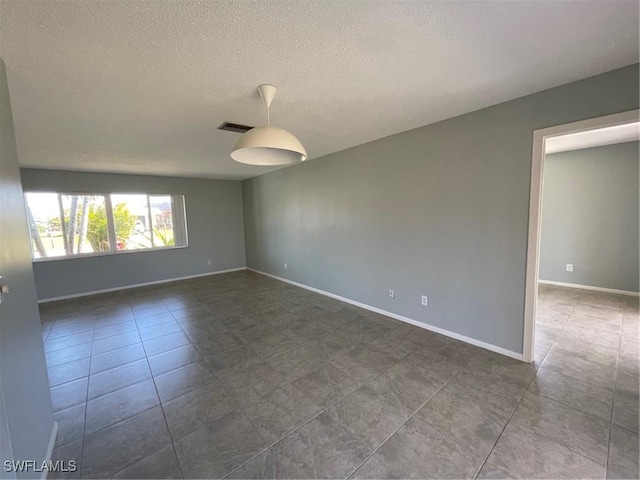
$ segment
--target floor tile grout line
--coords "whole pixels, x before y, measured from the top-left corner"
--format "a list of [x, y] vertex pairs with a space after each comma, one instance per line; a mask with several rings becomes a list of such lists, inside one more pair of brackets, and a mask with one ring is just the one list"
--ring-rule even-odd
[[[92, 353], [91, 357], [101, 355], [108, 354], [116, 351], [122, 349], [134, 346], [135, 345], [141, 345], [144, 351], [144, 342], [147, 341], [154, 340], [161, 337], [169, 335], [173, 333], [179, 333], [177, 332], [172, 332], [168, 334], [155, 337], [143, 341], [138, 332], [138, 336], [140, 337], [140, 341], [125, 345], [93, 355]], [[89, 375], [94, 375], [102, 373], [132, 363], [143, 360], [142, 358], [129, 362], [94, 373]], [[166, 353], [187, 346], [187, 343], [161, 352], [156, 353], [150, 356], [152, 357]], [[131, 333], [135, 330], [130, 330], [132, 331], [121, 333], [123, 334], [117, 334], [113, 336], [107, 337], [103, 338], [112, 338], [116, 336], [128, 333]], [[63, 365], [71, 362], [66, 362], [59, 365]], [[147, 357], [146, 350], [145, 351], [145, 357]], [[191, 339], [187, 336], [191, 342], [188, 343], [192, 343]], [[86, 356], [82, 358], [87, 358]], [[150, 328], [154, 326], [148, 327]], [[102, 339], [97, 340], [103, 340]]]
[[[80, 463], [79, 468], [81, 478], [82, 476], [82, 470], [84, 462], [84, 455], [86, 443], [85, 438], [87, 419], [88, 410], [89, 404], [89, 374], [87, 377], [87, 389], [85, 397], [84, 419], [83, 426], [81, 442], [82, 442], [81, 446]], [[92, 333], [91, 350], [91, 354], [93, 351], [93, 337], [95, 330], [95, 323], [94, 321]], [[92, 355], [90, 355], [89, 360], [89, 373], [91, 369]]]
[[[255, 427], [251, 421], [247, 419], [257, 433], [267, 446], [267, 447], [262, 450], [255, 455], [250, 458], [242, 464], [235, 468], [224, 476], [223, 478], [227, 478], [230, 475], [244, 466], [252, 460], [260, 455], [265, 452], [269, 450], [275, 445], [292, 434], [306, 425], [324, 413], [330, 408], [341, 401], [347, 397], [344, 397], [334, 403], [329, 407], [319, 412], [312, 417], [308, 419], [285, 434], [280, 438], [274, 442], [270, 443], [264, 440]], [[238, 411], [241, 411], [244, 417], [244, 412], [242, 409], [245, 407], [240, 407]]]
[[[262, 451], [258, 453], [236, 468], [222, 478], [226, 478], [234, 472], [241, 468], [252, 460], [277, 444], [321, 415], [350, 396], [363, 386], [384, 374], [384, 371], [383, 373], [376, 375], [360, 386], [348, 394], [332, 403], [327, 407], [323, 409], [322, 407], [306, 397], [304, 397], [323, 410], [313, 416], [294, 428], [272, 443], [265, 442], [268, 446]], [[285, 383], [292, 384], [291, 383], [296, 380], [286, 381]]]
[[[225, 393], [225, 395], [229, 395], [229, 393], [225, 388], [223, 383], [216, 374], [214, 370], [202, 354], [196, 345], [186, 331], [185, 331], [181, 322], [173, 316], [174, 315], [170, 312], [172, 316], [176, 322], [179, 326], [181, 330], [189, 340], [189, 344], [198, 352], [198, 354], [206, 365], [208, 369]], [[174, 453], [178, 462], [182, 477], [185, 478], [183, 468], [175, 446], [175, 442], [164, 411], [164, 406], [157, 388], [155, 381], [155, 377], [152, 372], [150, 362], [148, 365], [151, 372], [154, 385], [160, 404], [161, 409], [169, 435]], [[267, 444], [257, 431], [251, 422], [249, 423], [252, 427], [265, 444]], [[143, 342], [143, 348], [145, 351], [145, 357], [148, 362], [149, 358], [146, 354], [146, 350]], [[234, 411], [240, 411], [244, 417], [244, 413], [240, 408]], [[187, 392], [174, 398], [178, 398], [189, 393]], [[173, 369], [171, 372], [176, 370], [183, 367], [178, 367], [177, 369]], [[200, 307], [205, 308], [198, 302], [197, 302]], [[180, 347], [176, 347], [176, 349], [183, 347], [188, 345], [184, 345]], [[165, 353], [167, 352], [161, 352], [158, 354]], [[204, 311], [208, 311], [206, 307]], [[168, 401], [175, 400], [176, 399], [172, 399]], [[168, 371], [163, 373], [169, 373]], [[211, 314], [213, 312], [208, 312]], [[268, 446], [265, 450], [269, 448]], [[249, 421], [248, 419], [245, 420]]]
[[[595, 387], [612, 390], [615, 388], [611, 387], [606, 387], [601, 384], [579, 378], [567, 374], [563, 372], [556, 371], [546, 367], [543, 364], [536, 368], [536, 370], [544, 369], [546, 371], [551, 372], [555, 374], [562, 375], [575, 381], [578, 381], [589, 385]], [[615, 371], [617, 369], [614, 367], [610, 367]], [[596, 363], [595, 361], [591, 363]]]
[[[143, 357], [123, 364], [103, 370], [99, 372], [91, 373], [90, 369], [88, 374], [75, 379], [64, 382], [50, 387], [51, 388], [57, 388], [86, 378], [89, 380], [91, 376], [97, 375], [114, 370], [118, 368], [122, 367], [144, 360]], [[90, 356], [69, 362], [64, 363], [59, 365], [60, 366], [70, 363], [88, 358], [90, 363], [89, 368], [91, 368], [92, 358], [94, 356]], [[131, 384], [123, 387], [117, 389], [112, 391], [114, 392], [135, 384]], [[113, 392], [110, 392], [93, 398], [98, 398]], [[125, 348], [136, 344], [131, 344], [121, 348]], [[140, 382], [135, 382], [138, 383], [145, 380], [140, 380]], [[71, 406], [64, 408], [71, 408]], [[105, 353], [112, 352], [110, 351]], [[56, 368], [55, 367], [50, 368]]]
[[[552, 344], [543, 361], [540, 366], [536, 368], [536, 374], [529, 383], [523, 395], [509, 418], [506, 423], [488, 455], [487, 456], [484, 461], [480, 468], [474, 477], [475, 479], [479, 475], [486, 462], [495, 448], [499, 440], [503, 434], [507, 426], [511, 421], [516, 412], [534, 380], [536, 379], [538, 370], [543, 367], [544, 361], [546, 357], [551, 351], [557, 340], [561, 336], [558, 334]], [[606, 479], [607, 468], [608, 464], [608, 452], [605, 460], [605, 464], [599, 464], [604, 466], [604, 475]], [[567, 447], [573, 452], [585, 458], [587, 458], [597, 463], [592, 458], [588, 457], [582, 453]], [[614, 402], [612, 406], [611, 418], [613, 418], [613, 414], [615, 403], [615, 381], [614, 383]], [[609, 435], [609, 439], [608, 446], [610, 449], [610, 438], [613, 424], [610, 422]], [[542, 395], [546, 398], [564, 405], [564, 403], [555, 399]], [[567, 406], [573, 410], [583, 413], [582, 411], [575, 408], [567, 405]], [[564, 330], [568, 321], [568, 319], [563, 325], [560, 331]], [[579, 302], [578, 300], [572, 312], [574, 312]], [[592, 418], [598, 418], [588, 415], [587, 415]], [[582, 381], [578, 379], [574, 379], [574, 380]], [[571, 312], [570, 316], [574, 314]], [[617, 367], [616, 369], [616, 376], [617, 374]], [[621, 343], [621, 337], [619, 341]], [[619, 350], [618, 355], [619, 357]]]
[[[568, 321], [568, 319], [562, 326], [562, 328], [560, 329], [558, 334], [557, 334], [552, 342], [550, 347], [544, 356], [542, 360], [539, 365], [534, 365], [535, 367], [536, 375], [538, 374], [537, 373], [540, 368], [544, 368], [544, 364], [556, 343], [562, 332], [565, 328]], [[535, 324], [534, 326], [534, 337], [535, 335]], [[536, 364], [535, 359], [534, 357], [533, 363]], [[533, 323], [537, 323], [537, 321]]]
[[[80, 462], [80, 466], [81, 478], [82, 476], [82, 466], [84, 462], [84, 458], [86, 442], [86, 431], [87, 417], [89, 406], [89, 402], [96, 399], [101, 397], [96, 397], [90, 400], [89, 395], [90, 377], [91, 365], [93, 357], [93, 343], [94, 339], [92, 334], [92, 342], [91, 353], [89, 363], [89, 374], [87, 377], [87, 391], [85, 405], [85, 411], [83, 428], [82, 439], [82, 445]], [[102, 430], [118, 423], [118, 422], [98, 430], [94, 432], [88, 433], [91, 435], [96, 433]], [[95, 321], [94, 326], [93, 333], [95, 333]], [[119, 390], [114, 391], [109, 393], [114, 393]], [[109, 394], [105, 394], [104, 396]]]
[[[58, 351], [70, 348], [76, 348], [81, 346], [82, 345], [92, 344], [93, 342], [93, 337], [91, 340], [73, 345], [71, 345], [57, 349], [53, 350], [44, 350], [45, 356], [48, 354], [53, 354], [54, 352], [58, 352]], [[67, 363], [69, 362], [65, 362], [63, 363]], [[43, 344], [44, 346], [44, 341]], [[87, 357], [82, 357], [85, 358]]]
[[[243, 407], [239, 407], [239, 409], [234, 412], [229, 413], [224, 416], [234, 413], [240, 413], [245, 420], [245, 421], [249, 423], [254, 431], [266, 446], [265, 448], [245, 462], [243, 465], [247, 463], [252, 459], [258, 456], [271, 448], [271, 446], [268, 441], [264, 439], [264, 438], [250, 420], [244, 411]], [[232, 472], [230, 472], [221, 478], [225, 478], [236, 470], [235, 468]]]
[[[587, 459], [599, 465], [604, 467], [606, 463], [601, 463], [595, 460], [587, 455], [583, 452], [577, 450], [570, 446], [557, 442], [552, 439], [548, 439], [544, 433], [539, 434], [546, 439], [555, 443], [567, 449], [575, 454], [579, 456]], [[553, 402], [560, 403], [553, 399], [548, 399]], [[527, 427], [521, 424], [520, 424], [520, 426]], [[578, 410], [572, 409], [576, 412]], [[513, 421], [517, 424], [519, 422]], [[525, 392], [525, 396], [526, 394], [528, 392]], [[577, 412], [581, 413], [580, 411]], [[549, 397], [544, 397], [547, 398]]]
[[[92, 352], [87, 356], [61, 363], [47, 368], [53, 368], [77, 361], [78, 361], [95, 356], [107, 354], [114, 352], [121, 349], [133, 346], [133, 345], [142, 344], [146, 341], [154, 340], [177, 332], [170, 332], [170, 333], [162, 335], [145, 340], [139, 335], [140, 341], [125, 345], [109, 350], [95, 354]], [[181, 330], [187, 337], [192, 345], [197, 348], [195, 344], [182, 325], [180, 320], [185, 320], [181, 319], [179, 320], [173, 320], [180, 326]], [[93, 347], [94, 339], [91, 341], [51, 351], [49, 353], [55, 352], [67, 348], [73, 348], [91, 343]], [[188, 345], [186, 344], [168, 350], [151, 355], [151, 357], [163, 354], [186, 346]], [[142, 358], [114, 367], [112, 367], [93, 374], [101, 373], [137, 361], [142, 360]], [[107, 339], [133, 332], [133, 328], [130, 332], [123, 332], [98, 339], [99, 340]], [[237, 338], [246, 346], [250, 348], [250, 344], [249, 344], [241, 338]], [[56, 386], [62, 385], [83, 378], [82, 376], [77, 379], [71, 380], [67, 382], [64, 382]], [[139, 329], [134, 320], [131, 320], [138, 330]], [[226, 348], [221, 348], [221, 350], [229, 349], [234, 347], [228, 347]], [[154, 325], [144, 328], [152, 328], [156, 325]], [[237, 336], [236, 334], [229, 330], [229, 332]], [[269, 360], [259, 357], [264, 361]], [[162, 322], [166, 324], [170, 322]], [[90, 372], [88, 376], [92, 375]], [[190, 318], [189, 316], [184, 318]]]
[[[97, 375], [114, 370], [115, 369], [143, 360], [145, 358], [139, 358], [127, 362], [96, 372], [90, 373], [89, 376]], [[122, 349], [128, 348], [139, 345], [144, 350], [142, 342], [138, 342], [127, 345], [95, 355], [92, 355], [92, 357], [98, 356], [115, 352]]]
[[[53, 341], [74, 335], [81, 335], [87, 333], [92, 330], [93, 330], [93, 326], [91, 329], [83, 330], [84, 331], [75, 332], [67, 334], [55, 336], [56, 337], [51, 337], [52, 332], [53, 334], [54, 329], [50, 328], [47, 333], [47, 335], [45, 339], [43, 339], [43, 343], [47, 342], [48, 341]], [[90, 343], [88, 342], [81, 342], [84, 343]], [[53, 350], [51, 351], [55, 351], [57, 350]]]
[[441, 386], [418, 408], [397, 428], [377, 447], [353, 470], [344, 479], [349, 479], [368, 461], [401, 429], [426, 405], [455, 378], [463, 371], [479, 353], [478, 352], [450, 378]]
[[[554, 341], [549, 349], [549, 353], [551, 351], [555, 344], [557, 339]], [[531, 382], [530, 381], [529, 385], [525, 391], [525, 396], [528, 391], [531, 384]], [[565, 328], [567, 325], [566, 321], [561, 330]], [[507, 422], [508, 423], [510, 422], [511, 418], [512, 416], [513, 418], [513, 413], [510, 418]], [[344, 400], [344, 399], [346, 396], [342, 399], [338, 400], [338, 402], [335, 402], [337, 403], [340, 401]], [[332, 407], [330, 406], [324, 410], [325, 411]], [[538, 371], [540, 367], [536, 367], [536, 371]], [[518, 406], [516, 406], [516, 411], [518, 407], [520, 403], [520, 402], [518, 404]], [[183, 326], [181, 323], [180, 327], [182, 328]], [[618, 350], [618, 355], [619, 357], [620, 353]], [[286, 434], [284, 438], [290, 434]], [[292, 432], [296, 430], [298, 429], [293, 429]], [[278, 442], [275, 442], [275, 443], [270, 446], [272, 446]], [[146, 356], [147, 360], [148, 362], [148, 356]], [[617, 374], [617, 368], [616, 369], [616, 376]], [[321, 411], [318, 415], [319, 415], [322, 413]], [[268, 450], [269, 447], [264, 450]], [[552, 400], [557, 401], [557, 400], [552, 399]], [[312, 418], [314, 418], [318, 416], [316, 415], [316, 416]], [[619, 343], [620, 346], [620, 340], [618, 343]], [[94, 324], [94, 328], [95, 330], [95, 326]], [[160, 353], [164, 353], [166, 352], [162, 352]], [[614, 384], [615, 385], [616, 385], [615, 381]], [[522, 397], [521, 399], [520, 401], [522, 401]], [[557, 403], [561, 403], [563, 402], [559, 402]], [[586, 412], [582, 412], [580, 413], [584, 413]], [[166, 418], [165, 416], [165, 420], [166, 422]], [[242, 341], [245, 343], [247, 342]], [[502, 431], [501, 434], [499, 435], [502, 435]], [[335, 405], [335, 403], [333, 405], [331, 406]], [[609, 425], [612, 426], [612, 425], [613, 424]], [[574, 309], [575, 311], [575, 306]], [[559, 335], [558, 338], [560, 337]], [[178, 348], [180, 347], [175, 347]], [[215, 372], [214, 375], [215, 377]], [[615, 392], [615, 387], [614, 390]], [[506, 428], [506, 423], [505, 426]], [[625, 427], [620, 427], [623, 428]], [[495, 443], [494, 446], [495, 448]], [[485, 461], [486, 463], [486, 458]], [[180, 323], [179, 321], [178, 323]], [[139, 328], [138, 326], [137, 328]], [[617, 367], [617, 365], [615, 366]], [[633, 433], [635, 433], [634, 431]], [[360, 468], [359, 466], [358, 468]], [[228, 475], [230, 475], [229, 473]], [[546, 358], [546, 355], [545, 356]], [[535, 377], [534, 378], [535, 380]], [[612, 411], [613, 413], [613, 410]], [[415, 413], [414, 414], [415, 416]], [[503, 430], [504, 432], [504, 429]], [[636, 434], [637, 436], [637, 433]], [[492, 450], [493, 452], [493, 449]], [[491, 452], [490, 453], [491, 455]], [[366, 463], [366, 460], [365, 461]]]
[[[563, 323], [562, 327], [553, 342], [551, 346], [545, 355], [539, 366], [536, 367], [536, 371], [542, 368], [551, 372], [565, 376], [569, 378], [595, 386], [601, 388], [608, 388], [601, 385], [581, 379], [573, 377], [562, 372], [558, 372], [550, 369], [544, 366], [545, 361], [558, 341], [562, 334], [568, 324], [571, 317], [574, 313], [576, 308], [579, 304], [579, 299], [574, 307], [572, 311], [569, 315], [569, 319]], [[609, 368], [611, 367], [594, 360], [588, 360], [591, 362]], [[617, 363], [617, 358], [619, 355], [619, 347], [616, 351], [616, 365]], [[617, 372], [617, 364], [614, 368]], [[621, 334], [620, 335], [619, 344], [621, 340]]]
[[[609, 467], [609, 459], [611, 451], [611, 442], [614, 426], [618, 426], [614, 422], [618, 376], [619, 369], [620, 353], [623, 338], [622, 327], [624, 317], [624, 313], [623, 311], [620, 326], [618, 344], [615, 367], [613, 389], [613, 398], [610, 418], [608, 443], [607, 448], [607, 455], [605, 461], [604, 479], [607, 475]], [[620, 427], [628, 431], [625, 427]]]
[[[49, 385], [50, 389], [51, 389], [63, 386], [73, 382], [75, 382], [83, 379], [89, 377], [89, 373], [87, 373], [75, 378], [59, 383], [55, 384], [56, 385], [51, 384], [51, 380], [49, 380]], [[66, 365], [68, 363], [72, 363], [77, 361], [86, 360], [88, 359], [90, 363], [90, 357], [83, 357], [83, 358], [55, 366], [47, 369], [47, 373], [49, 373], [49, 370], [57, 367]], [[69, 406], [65, 408], [70, 408]]]
[[114, 426], [124, 422], [149, 411], [161, 405], [159, 401], [158, 403], [132, 415], [128, 417], [119, 420], [115, 422], [108, 425], [102, 427], [94, 431], [87, 433], [87, 435], [92, 435], [103, 431]]
[[[379, 374], [375, 375], [346, 395], [335, 401], [312, 417], [290, 431], [274, 442], [268, 445], [268, 447], [255, 455], [245, 462], [227, 474], [224, 478], [226, 478], [233, 473], [241, 468], [252, 460], [271, 448], [280, 442], [318, 417], [345, 400], [361, 388], [385, 374], [388, 369]], [[472, 359], [468, 359], [470, 360], [444, 384], [422, 405], [416, 411], [412, 416], [418, 411], [439, 391], [461, 371], [467, 366]], [[409, 356], [416, 351], [414, 351], [404, 357], [400, 360], [394, 363], [395, 365]], [[321, 408], [322, 407], [311, 401], [317, 406]], [[344, 429], [344, 427], [339, 423], [340, 427]], [[286, 382], [290, 383], [294, 380]], [[476, 353], [472, 358], [478, 354]], [[398, 429], [402, 427], [401, 425]], [[360, 468], [361, 465], [357, 467]]]
[[630, 429], [624, 426], [614, 423], [612, 423], [612, 427], [613, 427], [624, 430], [625, 431], [635, 436], [640, 436], [640, 433], [636, 431]]
[[611, 440], [613, 432], [614, 422], [614, 418], [616, 403], [616, 398], [618, 374], [618, 366], [620, 355], [620, 350], [622, 342], [622, 334], [620, 334], [618, 345], [618, 349], [616, 357], [616, 364], [614, 378], [613, 395], [613, 399], [610, 419], [609, 430], [609, 435], [607, 449], [607, 455], [605, 463], [605, 478], [606, 478], [608, 469], [610, 452], [611, 452]]
[[602, 417], [598, 417], [592, 414], [579, 409], [579, 408], [564, 401], [551, 397], [545, 393], [537, 392], [536, 395], [546, 398], [546, 399], [559, 404], [568, 409], [572, 410], [581, 414], [593, 420], [604, 422], [610, 421]]
[[[151, 375], [147, 378], [138, 381], [129, 385], [124, 386], [111, 391], [93, 398], [89, 398], [87, 393], [87, 400], [66, 407], [56, 411], [56, 413], [71, 408], [76, 407], [81, 404], [90, 402], [106, 396], [114, 394], [123, 390], [127, 388], [132, 387], [144, 382], [151, 380], [154, 376], [158, 376], [173, 372], [180, 369], [188, 366], [197, 362], [191, 362], [191, 364], [183, 365], [179, 367], [164, 372], [159, 375], [153, 375], [153, 371], [151, 369]], [[148, 358], [145, 353], [145, 358], [139, 358], [115, 367], [112, 367], [102, 371], [91, 374], [66, 382], [56, 385], [50, 388], [55, 388], [63, 386], [67, 384], [75, 382], [79, 380], [82, 380], [86, 378], [88, 383], [91, 376], [96, 375], [116, 369], [122, 367], [146, 360], [148, 364]], [[157, 355], [152, 355], [152, 357], [177, 350], [184, 347], [189, 345], [182, 345], [182, 346], [156, 354]], [[135, 343], [130, 345], [126, 345], [119, 348], [126, 348], [135, 345], [140, 345], [144, 349], [142, 342], [138, 342], [140, 343]], [[103, 429], [120, 422], [121, 420], [98, 430], [96, 432]], [[88, 356], [78, 360], [82, 360], [85, 358], [89, 358], [91, 363], [92, 355]], [[120, 349], [111, 350], [103, 353], [109, 353]], [[176, 399], [172, 398], [171, 400], [167, 400], [167, 402]], [[211, 373], [215, 376], [215, 373], [212, 371]], [[217, 376], [216, 378], [219, 382], [220, 381]], [[195, 345], [191, 344], [194, 348], [195, 348]], [[179, 395], [177, 398], [183, 395]], [[60, 365], [65, 365], [64, 363]], [[95, 433], [94, 431], [90, 433]], [[204, 357], [203, 360], [204, 362]], [[69, 363], [71, 362], [66, 362]], [[134, 416], [136, 415], [131, 415]], [[130, 418], [132, 417], [127, 417]], [[125, 420], [127, 419], [122, 419]]]
[[[226, 395], [231, 395], [225, 387], [224, 383], [220, 377], [216, 373], [216, 372], [202, 353], [198, 347], [193, 341], [180, 322], [176, 320], [180, 327], [183, 332], [190, 341], [189, 345], [191, 345], [197, 352], [199, 356], [205, 364], [210, 372], [218, 383]], [[197, 362], [191, 362], [196, 364]], [[175, 398], [179, 398], [181, 395]], [[181, 368], [183, 367], [178, 367], [178, 369]], [[168, 371], [164, 373], [169, 373]], [[173, 371], [178, 370], [174, 369]]]
[[506, 421], [500, 433], [496, 439], [492, 447], [488, 453], [485, 457], [479, 468], [473, 478], [476, 479], [486, 464], [486, 463], [491, 455], [507, 427], [520, 406], [531, 385], [537, 377], [537, 368], [534, 375], [525, 388], [522, 395], [519, 400], [508, 419]]
[[[563, 373], [557, 372], [544, 367], [544, 361], [561, 335], [560, 332], [553, 341], [547, 353], [543, 359], [540, 365], [536, 367], [536, 374], [525, 391], [529, 391], [531, 385], [537, 376], [540, 369], [551, 372], [557, 375], [563, 376], [579, 382], [605, 389], [608, 388], [579, 379], [570, 376]], [[563, 400], [558, 400], [548, 396], [543, 393], [537, 393], [546, 398], [554, 401], [590, 417], [591, 418], [599, 420], [605, 420], [601, 418], [583, 411], [576, 407], [562, 401]], [[615, 387], [612, 392], [615, 398]], [[566, 323], [560, 331], [561, 332], [563, 331]], [[612, 414], [613, 412], [613, 401], [612, 403]]]
[[599, 358], [598, 359], [577, 357], [575, 347], [585, 347], [586, 339], [582, 344], [577, 341], [573, 350], [567, 349], [566, 344], [558, 344], [555, 352], [560, 355], [573, 357], [580, 361], [589, 363], [604, 369], [617, 369], [617, 361], [618, 351], [615, 349], [607, 349], [611, 351], [602, 355], [608, 355], [612, 354], [615, 355], [613, 360], [606, 363], [606, 361]]
[[[257, 430], [258, 435], [264, 442], [267, 446], [266, 448], [255, 455], [238, 467], [227, 474], [227, 476], [240, 468], [253, 459], [261, 454], [265, 451], [270, 449], [273, 446], [314, 419], [334, 406], [338, 403], [342, 401], [361, 387], [361, 386], [355, 389], [347, 395], [338, 400], [319, 412], [314, 416], [292, 430], [288, 432], [276, 441], [270, 444], [264, 440]], [[224, 391], [228, 394], [229, 393], [224, 386], [224, 382], [222, 382], [210, 366], [204, 357], [202, 358], [212, 371], [215, 378], [219, 380]], [[365, 384], [370, 382], [382, 375], [384, 372], [383, 373], [376, 375], [369, 379], [365, 383]], [[197, 345], [192, 343], [195, 349], [200, 353]], [[239, 411], [245, 416], [242, 406]], [[255, 430], [255, 427], [252, 422], [249, 422]], [[403, 359], [409, 356], [411, 354], [407, 354]], [[246, 343], [240, 338], [240, 339], [246, 346]], [[254, 367], [249, 366], [247, 370]], [[203, 308], [207, 309], [203, 305]], [[180, 324], [181, 328], [183, 326]], [[291, 383], [290, 381], [286, 383]]]
[[[534, 374], [532, 378], [528, 383], [526, 387], [523, 391], [523, 393], [508, 419], [506, 421], [500, 433], [488, 453], [485, 457], [473, 478], [476, 479], [486, 464], [486, 463], [491, 455], [507, 427], [521, 404], [531, 385], [537, 377], [538, 372], [544, 363], [560, 335], [559, 333], [553, 341], [551, 346], [545, 355], [539, 366], [535, 364], [535, 357], [534, 360]], [[567, 319], [560, 330], [560, 332], [565, 329], [568, 319]], [[576, 310], [574, 304], [572, 312]]]
[[[131, 332], [134, 331], [134, 328], [129, 329], [131, 330], [123, 331], [103, 336], [96, 339], [97, 340], [104, 340], [115, 337], [116, 336], [123, 335]], [[115, 325], [123, 326], [124, 325], [129, 325], [136, 326], [135, 321], [133, 320], [130, 320], [116, 324]], [[105, 327], [99, 327], [95, 330], [100, 330], [105, 328], [109, 328], [111, 326], [107, 326]]]
[[[174, 440], [166, 416], [161, 398], [158, 389], [155, 378], [152, 371], [144, 344], [142, 341], [142, 346], [145, 353], [145, 359], [151, 375], [151, 379], [153, 383], [155, 389], [159, 404], [163, 417], [169, 438], [171, 442], [172, 448], [178, 464], [182, 478], [185, 478], [183, 468], [179, 458], [177, 452]], [[122, 469], [121, 471], [135, 464], [134, 463]], [[139, 336], [139, 328], [136, 322]]]

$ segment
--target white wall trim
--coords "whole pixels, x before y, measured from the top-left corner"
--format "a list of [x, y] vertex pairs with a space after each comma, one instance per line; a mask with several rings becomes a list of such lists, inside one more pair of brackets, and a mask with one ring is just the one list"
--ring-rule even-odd
[[564, 287], [587, 290], [629, 296], [636, 297], [640, 297], [640, 292], [636, 292], [630, 291], [613, 289], [601, 287], [576, 284], [562, 282], [550, 281], [539, 279], [537, 283], [542, 284]]
[[438, 327], [434, 326], [400, 315], [384, 310], [344, 297], [300, 283], [255, 269], [247, 267], [247, 270], [299, 287], [315, 292], [364, 309], [390, 317], [415, 326], [474, 345], [518, 360], [523, 360], [522, 354], [508, 350], [498, 346], [475, 339]]
[[633, 110], [581, 121], [535, 130], [533, 134], [530, 189], [529, 217], [525, 288], [523, 347], [523, 361], [532, 362], [534, 358], [535, 334], [535, 323], [539, 268], [539, 253], [541, 226], [543, 175], [545, 151], [545, 139], [570, 133], [575, 133], [600, 128], [621, 125], [638, 121], [640, 114], [640, 110]]
[[39, 304], [44, 303], [68, 299], [76, 298], [98, 294], [130, 289], [140, 287], [153, 285], [173, 282], [183, 280], [227, 273], [238, 271], [246, 270], [246, 267], [236, 268], [198, 274], [188, 276], [176, 277], [157, 281], [142, 283], [128, 285], [112, 288], [85, 292], [63, 296], [37, 300]]
[[[54, 420], [52, 427], [50, 438], [45, 457], [44, 461], [48, 464], [52, 459], [52, 455], [55, 445], [59, 428], [58, 422]], [[49, 472], [47, 468], [44, 468], [41, 473], [41, 479], [46, 480]]]

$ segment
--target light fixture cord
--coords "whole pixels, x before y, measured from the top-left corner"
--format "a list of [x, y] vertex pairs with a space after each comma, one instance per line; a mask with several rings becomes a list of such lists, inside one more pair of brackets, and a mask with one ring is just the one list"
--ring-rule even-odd
[[270, 125], [270, 108], [271, 107], [267, 106], [267, 127], [271, 126]]

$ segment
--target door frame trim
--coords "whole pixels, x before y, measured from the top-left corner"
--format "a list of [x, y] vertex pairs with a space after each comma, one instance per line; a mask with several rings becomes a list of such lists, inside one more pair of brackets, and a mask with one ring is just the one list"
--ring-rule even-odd
[[535, 321], [537, 302], [541, 224], [543, 177], [544, 171], [545, 143], [547, 138], [585, 131], [637, 122], [640, 117], [640, 110], [636, 109], [628, 111], [561, 125], [540, 129], [533, 131], [532, 157], [531, 168], [528, 237], [525, 288], [525, 298], [523, 344], [523, 361], [531, 363], [534, 359], [535, 333]]

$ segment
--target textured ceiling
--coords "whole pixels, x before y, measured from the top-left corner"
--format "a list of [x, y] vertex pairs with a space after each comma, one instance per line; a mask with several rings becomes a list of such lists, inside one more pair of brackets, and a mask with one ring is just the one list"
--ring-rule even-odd
[[311, 159], [359, 144], [541, 90], [638, 62], [638, 1], [353, 1], [204, 1], [55, 1], [1, 0], [1, 54], [7, 64], [21, 165], [33, 167], [222, 178], [246, 178], [270, 170], [238, 164], [228, 157], [237, 134], [215, 130], [224, 121], [256, 125], [264, 122], [264, 110], [255, 89], [260, 83], [272, 83], [280, 89], [271, 114], [272, 124], [288, 129], [303, 142]]
[[636, 141], [640, 141], [640, 123], [635, 122], [622, 125], [597, 129], [554, 137], [546, 139], [545, 144], [545, 153], [548, 154], [581, 149]]

